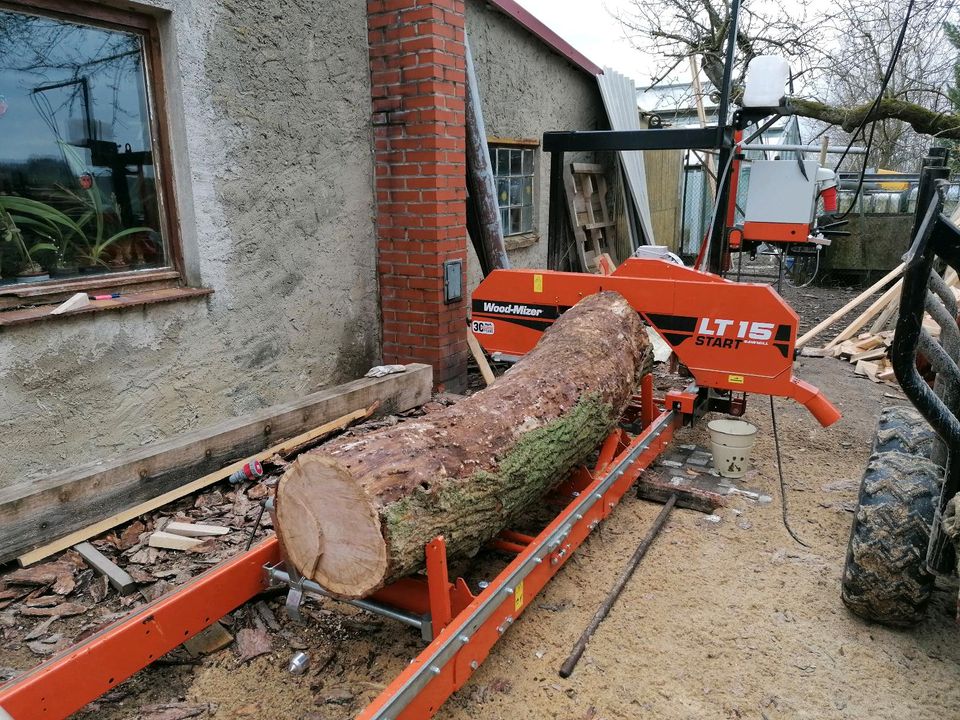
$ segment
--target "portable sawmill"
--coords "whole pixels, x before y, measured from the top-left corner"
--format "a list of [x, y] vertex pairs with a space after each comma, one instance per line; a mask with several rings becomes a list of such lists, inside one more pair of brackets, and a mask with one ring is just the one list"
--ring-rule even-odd
[[[677, 429], [710, 410], [742, 415], [749, 393], [789, 398], [805, 406], [821, 425], [830, 425], [841, 415], [820, 391], [792, 374], [799, 318], [769, 285], [734, 282], [724, 277], [732, 253], [753, 251], [762, 241], [789, 249], [823, 244], [833, 228], [816, 228], [814, 216], [818, 199], [825, 197], [829, 210], [835, 183], [813, 163], [775, 160], [763, 164], [764, 181], [752, 187], [746, 220], [738, 223], [736, 200], [744, 149], [773, 119], [790, 112], [781, 88], [774, 103], [766, 91], [760, 105], [751, 105], [750, 72], [743, 106], [728, 119], [738, 8], [734, 2], [717, 126], [703, 128], [546, 133], [542, 148], [552, 154], [551, 185], [554, 205], [563, 187], [564, 153], [607, 150], [696, 149], [718, 150], [720, 173], [714, 218], [696, 270], [663, 260], [630, 258], [608, 276], [550, 270], [494, 270], [473, 293], [470, 326], [484, 348], [499, 358], [515, 362], [532, 351], [547, 329], [581, 300], [602, 291], [615, 291], [666, 342], [693, 377], [688, 385], [655, 396], [651, 374], [645, 374], [622, 419], [599, 445], [593, 465], [576, 469], [550, 491], [554, 517], [535, 535], [506, 528], [489, 543], [512, 558], [497, 576], [478, 589], [447, 573], [447, 537], [432, 537], [422, 549], [425, 572], [393, 580], [365, 597], [345, 597], [300, 572], [273, 536], [120, 620], [0, 688], [0, 710], [16, 720], [67, 717], [268, 588], [285, 588], [289, 614], [298, 620], [305, 595], [328, 596], [416, 628], [427, 645], [408, 666], [358, 717], [365, 719], [420, 720], [433, 716], [452, 693], [466, 684], [499, 639], [592, 532], [610, 514], [636, 479], [667, 447]], [[287, 522], [279, 511], [274, 524], [282, 530]], [[778, 201], [770, 195], [770, 187], [779, 187]]]

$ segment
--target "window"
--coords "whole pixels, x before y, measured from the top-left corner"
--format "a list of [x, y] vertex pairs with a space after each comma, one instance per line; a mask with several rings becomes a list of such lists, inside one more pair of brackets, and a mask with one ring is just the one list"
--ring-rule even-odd
[[[157, 51], [152, 18], [88, 3], [43, 0], [16, 2], [0, 2], [0, 294], [9, 295], [45, 282], [60, 289], [88, 284], [105, 286], [104, 275], [135, 282], [179, 266], [170, 194], [159, 149], [163, 136], [152, 107], [159, 88], [152, 75]], [[74, 9], [84, 17], [59, 14], [63, 8]], [[37, 8], [55, 7], [57, 13], [46, 14]]]
[[529, 233], [533, 232], [534, 212], [534, 160], [536, 151], [535, 147], [498, 147], [490, 147], [491, 160], [501, 215], [501, 225], [505, 236]]

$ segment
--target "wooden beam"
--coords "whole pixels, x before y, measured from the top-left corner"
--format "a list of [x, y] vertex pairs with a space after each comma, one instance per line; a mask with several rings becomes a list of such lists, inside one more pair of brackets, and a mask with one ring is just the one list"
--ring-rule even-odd
[[471, 329], [467, 328], [467, 338], [468, 346], [482, 376], [487, 386], [491, 385], [496, 379], [479, 343]]
[[[43, 559], [76, 543], [93, 537], [180, 498], [205, 488], [214, 483], [225, 479], [252, 460], [265, 460], [277, 454], [283, 455], [286, 448], [301, 448], [304, 444], [297, 441], [301, 436], [269, 448], [249, 458], [245, 458], [214, 472], [137, 505], [125, 509], [101, 521], [79, 529], [63, 537], [20, 556], [18, 560], [23, 567]], [[309, 432], [310, 436], [319, 437], [344, 428], [356, 421], [367, 417], [371, 414], [369, 409], [355, 411]]]
[[833, 313], [798, 339], [795, 346], [798, 350], [813, 338], [873, 295], [888, 283], [902, 274], [905, 265], [901, 264], [838, 310]]
[[432, 371], [429, 365], [411, 364], [405, 372], [377, 378], [365, 378], [310, 394], [295, 401], [266, 408], [250, 414], [137, 449], [116, 459], [67, 470], [44, 478], [25, 480], [0, 489], [0, 562], [8, 561], [46, 543], [109, 517], [129, 507], [168, 493], [199, 477], [212, 474], [218, 479], [221, 468], [239, 459], [241, 464], [268, 446], [379, 401], [381, 413], [402, 412], [429, 401], [432, 390]]

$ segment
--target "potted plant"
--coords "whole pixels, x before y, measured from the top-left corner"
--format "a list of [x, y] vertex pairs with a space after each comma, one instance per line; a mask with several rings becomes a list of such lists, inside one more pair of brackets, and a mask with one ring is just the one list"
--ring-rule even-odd
[[116, 232], [110, 232], [110, 225], [116, 226], [117, 220], [106, 211], [101, 194], [95, 183], [80, 194], [66, 188], [60, 188], [75, 203], [78, 210], [82, 212], [76, 224], [80, 230], [80, 237], [76, 243], [81, 272], [121, 271], [131, 267], [131, 253], [124, 251], [123, 244], [117, 245], [119, 241], [134, 235], [152, 232], [151, 228], [142, 226], [123, 229]]
[[104, 272], [110, 270], [122, 270], [127, 260], [123, 254], [111, 257], [109, 251], [117, 242], [132, 235], [151, 231], [146, 227], [133, 227], [110, 234], [107, 229], [108, 222], [99, 191], [95, 186], [82, 195], [63, 189], [70, 198], [78, 203], [82, 213], [76, 221], [65, 213], [46, 203], [16, 196], [0, 196], [0, 205], [8, 211], [15, 226], [29, 227], [43, 241], [28, 249], [30, 253], [43, 250], [52, 250], [56, 252], [55, 274], [65, 274], [75, 272]]
[[16, 274], [16, 282], [37, 282], [49, 279], [49, 273], [34, 259], [34, 253], [45, 251], [56, 251], [57, 247], [54, 243], [41, 241], [28, 245], [21, 230], [10, 211], [11, 207], [17, 207], [16, 201], [23, 200], [12, 196], [0, 196], [0, 231], [5, 242], [13, 242], [20, 255], [21, 264]]
[[16, 196], [0, 196], [0, 204], [10, 213], [15, 224], [23, 228], [27, 228], [35, 235], [40, 237], [45, 245], [53, 245], [57, 258], [51, 268], [54, 275], [63, 275], [77, 272], [77, 264], [74, 258], [76, 239], [83, 236], [83, 230], [81, 225], [56, 208], [43, 202]]

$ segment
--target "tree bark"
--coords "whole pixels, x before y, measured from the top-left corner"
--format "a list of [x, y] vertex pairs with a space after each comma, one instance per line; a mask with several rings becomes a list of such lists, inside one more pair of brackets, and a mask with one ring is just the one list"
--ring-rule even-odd
[[424, 568], [426, 543], [443, 534], [449, 556], [469, 556], [558, 483], [575, 466], [585, 460], [613, 428], [630, 399], [652, 349], [636, 311], [617, 293], [603, 292], [583, 300], [553, 323], [533, 350], [491, 386], [441, 411], [357, 438], [345, 438], [300, 456], [286, 471], [277, 490], [277, 532], [288, 559], [304, 577], [311, 578], [336, 595], [349, 598], [364, 597], [388, 583]]
[[829, 124], [838, 126], [847, 132], [852, 132], [869, 112], [868, 122], [890, 119], [896, 119], [909, 124], [916, 132], [946, 139], [960, 139], [960, 115], [935, 111], [914, 103], [889, 97], [881, 100], [876, 109], [869, 113], [872, 102], [850, 107], [835, 106], [812, 100], [791, 98], [790, 103], [798, 116], [820, 120]]

